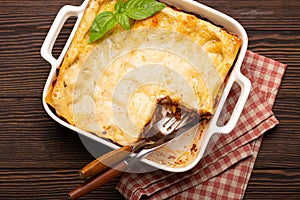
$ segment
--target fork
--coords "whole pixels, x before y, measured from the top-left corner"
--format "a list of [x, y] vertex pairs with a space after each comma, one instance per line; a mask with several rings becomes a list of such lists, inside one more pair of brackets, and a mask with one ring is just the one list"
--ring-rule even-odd
[[[188, 115], [185, 113], [180, 116], [179, 119], [174, 115], [169, 115], [164, 117], [153, 125], [147, 133], [145, 138], [139, 141], [132, 146], [124, 146], [118, 149], [112, 151], [96, 159], [87, 165], [79, 171], [79, 175], [82, 179], [85, 178], [92, 177], [101, 172], [109, 168], [109, 166], [114, 166], [114, 165], [128, 157], [130, 154], [135, 153], [146, 147], [151, 145], [154, 146], [154, 143], [165, 137], [184, 125], [188, 119]], [[136, 155], [137, 158], [143, 155]]]
[[[168, 115], [163, 118], [154, 124], [147, 133], [151, 134], [150, 138], [145, 138], [138, 142], [133, 146], [124, 146], [118, 149], [112, 151], [98, 158], [90, 163], [79, 171], [79, 174], [81, 178], [93, 177], [101, 172], [105, 171], [105, 172], [89, 181], [79, 186], [72, 191], [68, 193], [68, 198], [73, 200], [78, 198], [85, 194], [94, 190], [105, 184], [112, 179], [116, 177], [126, 170], [129, 165], [129, 163], [146, 155], [169, 142], [186, 131], [186, 130], [181, 131], [180, 133], [176, 133], [180, 128], [184, 128], [188, 124], [189, 118], [188, 113], [183, 113], [179, 118], [173, 115]], [[126, 160], [129, 155], [138, 152], [136, 155]], [[195, 125], [199, 123], [199, 122], [192, 121], [193, 125], [188, 127], [192, 127]], [[109, 166], [113, 166], [112, 168]]]

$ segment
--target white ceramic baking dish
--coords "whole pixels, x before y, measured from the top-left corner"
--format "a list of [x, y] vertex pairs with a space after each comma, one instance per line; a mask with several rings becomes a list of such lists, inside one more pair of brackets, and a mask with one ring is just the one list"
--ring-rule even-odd
[[[197, 14], [206, 19], [218, 25], [223, 26], [226, 30], [239, 36], [243, 42], [235, 64], [227, 82], [215, 113], [206, 128], [206, 130], [195, 144], [199, 150], [190, 162], [179, 166], [164, 164], [163, 159], [165, 159], [167, 154], [158, 159], [156, 155], [151, 159], [151, 155], [141, 160], [153, 167], [173, 172], [181, 172], [189, 170], [199, 162], [208, 146], [209, 142], [213, 134], [227, 134], [231, 132], [235, 126], [239, 118], [249, 94], [251, 86], [250, 82], [245, 76], [241, 74], [240, 69], [243, 60], [247, 49], [248, 41], [247, 35], [243, 27], [234, 19], [218, 11], [192, 0], [162, 0], [162, 2], [172, 5], [185, 11]], [[45, 101], [45, 98], [50, 86], [56, 75], [56, 70], [60, 65], [78, 27], [84, 13], [85, 8], [90, 0], [85, 0], [81, 6], [74, 6], [66, 5], [59, 11], [49, 31], [41, 48], [41, 56], [51, 64], [51, 70], [43, 91], [43, 105], [47, 113], [56, 121], [66, 127], [100, 143], [114, 149], [119, 147], [108, 140], [100, 138], [92, 134], [79, 129], [67, 123], [55, 115], [51, 110]], [[241, 87], [241, 92], [230, 119], [225, 126], [218, 126], [217, 122], [226, 99], [234, 83], [236, 83]], [[63, 26], [67, 19], [74, 16], [78, 18], [71, 33], [60, 55], [56, 60], [51, 53], [55, 42]], [[179, 141], [175, 141], [166, 148], [173, 150], [175, 152], [179, 152], [180, 148], [185, 148], [196, 142], [188, 132], [187, 134], [182, 136]], [[164, 153], [163, 149], [161, 152]]]

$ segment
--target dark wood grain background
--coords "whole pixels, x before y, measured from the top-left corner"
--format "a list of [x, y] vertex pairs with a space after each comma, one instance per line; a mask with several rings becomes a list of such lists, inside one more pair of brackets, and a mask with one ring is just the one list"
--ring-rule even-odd
[[[77, 134], [61, 126], [52, 120], [44, 111], [41, 100], [43, 88], [51, 66], [40, 57], [40, 47], [57, 13], [62, 6], [67, 4], [80, 5], [83, 0], [24, 0], [1, 0], [0, 9], [0, 199], [66, 199], [65, 194], [80, 183], [76, 171], [93, 159], [83, 146]], [[300, 1], [296, 0], [236, 0], [202, 0], [201, 2], [225, 13], [237, 19], [245, 28], [249, 36], [249, 50], [250, 50], [289, 65], [274, 107], [274, 111], [280, 122], [278, 126], [265, 134], [262, 146], [245, 195], [245, 199], [300, 199], [300, 90]], [[114, 188], [118, 181], [118, 177], [105, 186], [87, 195], [82, 199], [118, 199], [122, 197]], [[58, 56], [75, 19], [70, 19], [55, 45], [54, 54]]]

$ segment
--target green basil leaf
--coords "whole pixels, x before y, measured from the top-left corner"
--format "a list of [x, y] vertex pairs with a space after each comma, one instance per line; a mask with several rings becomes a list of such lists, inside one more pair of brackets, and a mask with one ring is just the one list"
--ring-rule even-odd
[[[141, 20], [149, 17], [153, 15], [161, 10], [166, 7], [166, 5], [155, 0], [129, 0], [130, 3], [127, 8], [126, 5], [127, 1], [125, 4], [125, 12], [127, 15], [129, 17], [136, 20]], [[140, 1], [138, 2], [136, 4], [136, 1]]]
[[117, 21], [115, 17], [115, 14], [109, 11], [105, 11], [96, 16], [96, 17], [92, 25], [90, 33], [89, 43], [91, 43], [99, 39], [103, 36], [110, 30], [114, 27]]
[[149, 1], [147, 0], [127, 0], [124, 6], [125, 11], [126, 10], [130, 10], [134, 8], [139, 7], [144, 4], [145, 1]]
[[88, 43], [91, 43], [101, 38], [102, 37], [115, 26], [117, 22], [127, 30], [130, 30], [130, 18], [137, 20], [141, 20], [151, 16], [163, 9], [166, 5], [155, 0], [127, 0], [124, 4], [124, 0], [117, 0], [117, 1], [114, 7], [115, 11], [114, 13], [109, 11], [105, 11], [99, 14], [95, 19], [92, 25], [90, 32], [90, 37]]
[[123, 7], [124, 7], [124, 0], [118, 0], [115, 5], [114, 8], [115, 11], [117, 12], [121, 12]]
[[130, 30], [130, 22], [129, 17], [125, 14], [127, 13], [124, 12], [120, 13], [116, 13], [116, 14], [115, 16], [120, 25], [124, 27], [125, 30]]

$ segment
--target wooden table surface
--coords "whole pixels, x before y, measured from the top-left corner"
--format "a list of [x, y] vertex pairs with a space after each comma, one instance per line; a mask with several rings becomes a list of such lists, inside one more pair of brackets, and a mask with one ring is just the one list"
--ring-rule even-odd
[[[0, 149], [0, 199], [66, 199], [65, 194], [78, 185], [80, 181], [76, 171], [93, 159], [93, 158], [84, 147], [78, 135], [54, 122], [45, 112], [41, 101], [42, 91], [51, 66], [40, 57], [40, 47], [57, 13], [62, 6], [67, 4], [80, 5], [83, 0], [23, 0], [1, 0], [0, 9]], [[300, 102], [300, 0], [254, 0], [250, 1], [240, 0], [235, 1], [229, 0], [205, 0], [200, 1], [237, 19], [245, 28], [249, 36], [249, 50], [287, 64], [289, 64], [274, 107], [274, 111], [280, 122], [279, 125], [265, 134], [261, 149], [245, 195], [245, 199], [300, 199]], [[87, 195], [83, 199], [119, 199], [122, 197], [114, 188], [120, 178], [116, 178], [105, 186]], [[62, 48], [74, 19], [70, 19], [56, 43], [53, 53], [57, 56]]]

